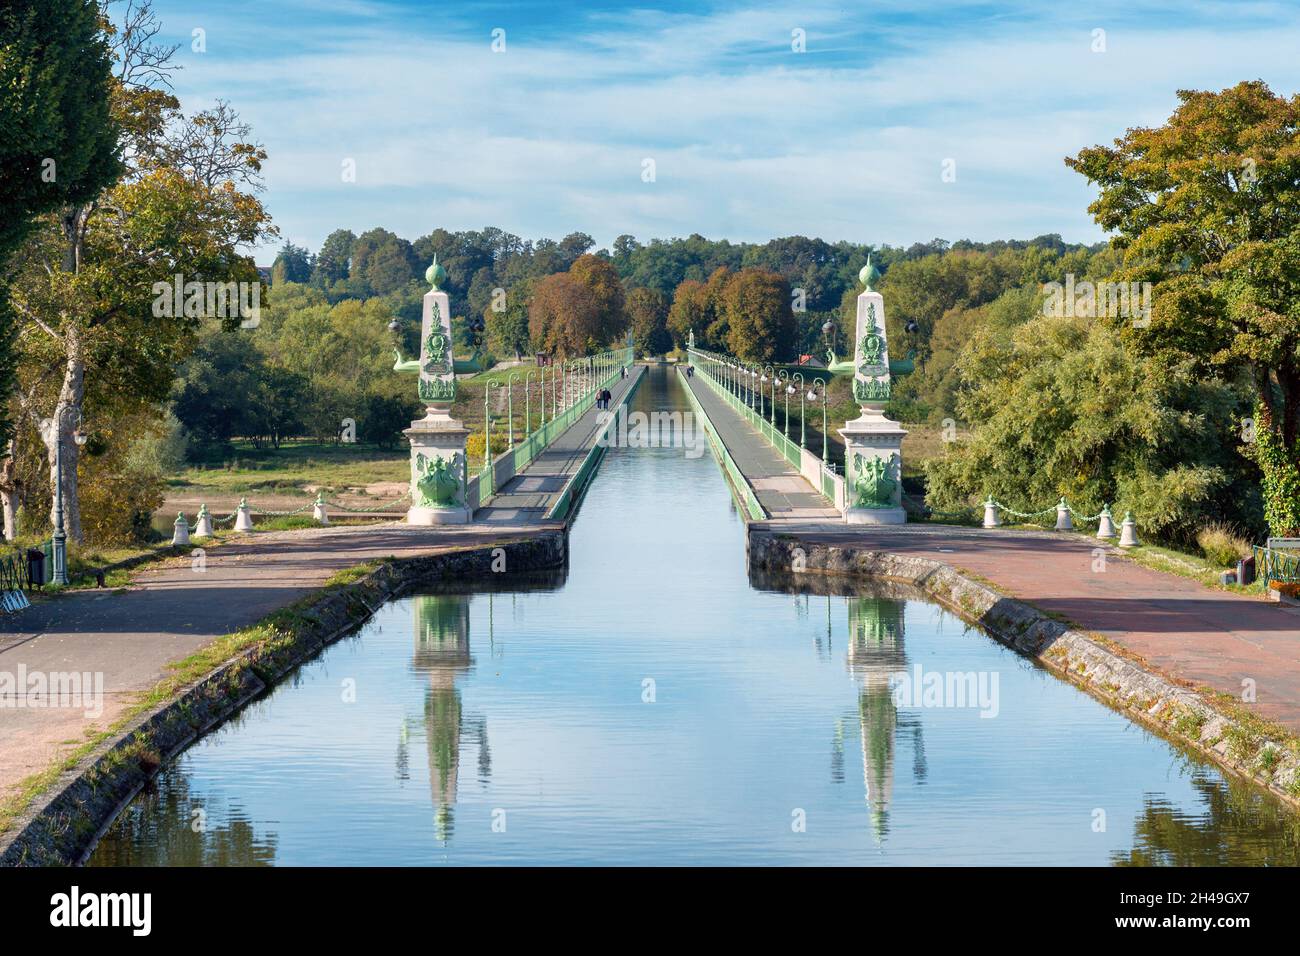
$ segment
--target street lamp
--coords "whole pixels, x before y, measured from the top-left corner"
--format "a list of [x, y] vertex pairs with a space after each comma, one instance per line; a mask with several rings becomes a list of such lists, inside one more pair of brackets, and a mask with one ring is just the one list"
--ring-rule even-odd
[[531, 404], [530, 400], [531, 386], [531, 377], [538, 371], [534, 369], [527, 372], [524, 377], [525, 391], [525, 409], [526, 413], [525, 432], [525, 439], [531, 435]]
[[821, 385], [821, 398], [823, 410], [823, 427], [822, 431], [823, 437], [822, 459], [823, 467], [827, 464], [827, 390], [825, 380], [818, 379], [813, 382], [807, 395], [808, 401], [815, 401], [817, 397], [817, 387]]
[[500, 388], [505, 387], [502, 383], [496, 380], [488, 380], [485, 385], [484, 400], [485, 423], [484, 442], [484, 470], [489, 469], [491, 460], [490, 447], [491, 412], [489, 403], [493, 387]]
[[508, 448], [513, 449], [514, 445], [513, 432], [514, 432], [513, 409], [513, 385], [515, 380], [519, 377], [518, 373], [509, 373], [506, 386], [507, 392], [507, 428]]
[[764, 372], [762, 380], [765, 382], [769, 381], [768, 372], [770, 369], [771, 373], [770, 379], [771, 385], [771, 402], [769, 420], [774, 430], [775, 422], [775, 400], [777, 381], [778, 376], [774, 365], [768, 365], [764, 367]]
[[63, 504], [63, 478], [61, 452], [63, 441], [62, 424], [66, 415], [70, 412], [76, 415], [77, 424], [72, 436], [76, 445], [84, 446], [87, 440], [87, 435], [82, 427], [80, 410], [71, 406], [64, 406], [53, 418], [48, 420], [48, 427], [54, 430], [56, 483], [54, 507], [52, 517], [53, 528], [51, 548], [52, 552], [52, 571], [51, 582], [56, 585], [65, 586], [69, 584], [67, 569], [66, 544], [66, 534]]
[[788, 419], [789, 411], [789, 398], [795, 391], [793, 384], [789, 383], [790, 376], [786, 370], [782, 369], [778, 374], [781, 382], [786, 386], [781, 390], [785, 393], [784, 404], [783, 420], [784, 428], [784, 434], [787, 439], [789, 438], [789, 423]]
[[[805, 386], [803, 374], [796, 372], [791, 377], [799, 380], [799, 385], [798, 389], [800, 397], [801, 431], [801, 437], [800, 448], [806, 448], [804, 415], [805, 413]], [[792, 384], [787, 387], [788, 394], [793, 394], [794, 385]]]

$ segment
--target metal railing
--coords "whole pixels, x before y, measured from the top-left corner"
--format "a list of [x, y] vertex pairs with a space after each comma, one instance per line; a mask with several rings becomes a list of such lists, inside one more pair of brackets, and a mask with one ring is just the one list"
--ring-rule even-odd
[[1282, 551], [1253, 545], [1252, 552], [1255, 562], [1256, 577], [1266, 582], [1275, 581], [1286, 583], [1300, 582], [1300, 554], [1293, 551]]

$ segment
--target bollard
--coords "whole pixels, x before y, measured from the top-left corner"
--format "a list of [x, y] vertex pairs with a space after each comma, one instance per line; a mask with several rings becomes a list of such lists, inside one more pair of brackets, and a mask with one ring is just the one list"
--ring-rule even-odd
[[212, 518], [206, 507], [206, 504], [201, 504], [196, 521], [196, 527], [194, 533], [195, 538], [212, 537], [213, 531]]
[[1134, 547], [1139, 545], [1135, 530], [1135, 523], [1130, 511], [1126, 515], [1122, 524], [1120, 539], [1118, 543], [1120, 547]]
[[190, 538], [188, 525], [184, 513], [179, 511], [174, 523], [174, 532], [172, 542], [172, 546], [181, 546], [190, 544]]
[[323, 525], [328, 525], [329, 521], [323, 496], [323, 492], [318, 492], [317, 498], [313, 505], [313, 518]]
[[983, 528], [994, 528], [999, 527], [1001, 523], [997, 505], [990, 494], [984, 505], [984, 511]]
[[251, 516], [251, 512], [248, 504], [246, 498], [242, 498], [237, 511], [235, 526], [236, 532], [252, 532], [254, 528]]
[[1073, 526], [1069, 508], [1064, 497], [1062, 497], [1059, 502], [1057, 508], [1057, 518], [1055, 529], [1059, 531], [1069, 531], [1073, 530]]
[[1113, 538], [1115, 535], [1113, 520], [1108, 503], [1103, 508], [1099, 521], [1099, 528], [1096, 537], [1099, 539], [1106, 539]]

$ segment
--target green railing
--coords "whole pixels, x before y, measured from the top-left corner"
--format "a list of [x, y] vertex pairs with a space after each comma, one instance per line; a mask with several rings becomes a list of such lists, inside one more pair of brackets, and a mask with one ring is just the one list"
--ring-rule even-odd
[[1300, 581], [1300, 555], [1292, 551], [1281, 551], [1265, 547], [1253, 546], [1252, 551], [1255, 561], [1256, 577], [1265, 581], [1278, 581], [1287, 583]]
[[717, 434], [713, 424], [700, 405], [692, 389], [687, 385], [685, 389], [697, 420], [702, 423], [711, 448], [722, 465], [737, 498], [738, 504], [747, 515], [749, 520], [762, 521], [770, 517], [757, 498], [752, 488]]
[[[610, 416], [601, 432], [587, 453], [578, 470], [566, 484], [556, 502], [547, 514], [548, 519], [565, 520], [574, 508], [582, 493], [604, 454], [606, 446], [603, 441], [614, 424], [615, 418]], [[620, 400], [620, 404], [630, 401], [631, 396], [640, 383], [640, 375], [633, 382], [628, 391]]]
[[[713, 363], [735, 363], [739, 361], [728, 356], [714, 354], [693, 348], [688, 354], [699, 356], [702, 361], [693, 364], [709, 387], [758, 432], [798, 471], [803, 474], [802, 464], [805, 453], [820, 464], [817, 470], [821, 477], [819, 491], [837, 508], [836, 485], [835, 476], [817, 456], [793, 441], [771, 420], [753, 407], [744, 396], [739, 395], [716, 378], [713, 372]], [[765, 401], [772, 400], [764, 396]]]
[[506, 458], [511, 458], [512, 474], [518, 474], [585, 414], [594, 404], [599, 390], [622, 378], [624, 368], [630, 368], [635, 357], [631, 347], [604, 352], [589, 358], [593, 365], [608, 369], [608, 374], [599, 378], [594, 375], [584, 379], [584, 389], [581, 395], [570, 398], [568, 405], [505, 452], [486, 463], [476, 475], [467, 479], [467, 501], [475, 508], [484, 506], [497, 492], [496, 475], [499, 463]]

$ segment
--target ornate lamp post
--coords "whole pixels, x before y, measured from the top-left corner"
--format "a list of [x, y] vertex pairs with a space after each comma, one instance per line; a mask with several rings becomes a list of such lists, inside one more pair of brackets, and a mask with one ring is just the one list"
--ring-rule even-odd
[[536, 370], [530, 370], [524, 375], [525, 393], [525, 411], [526, 415], [525, 432], [525, 439], [531, 434], [531, 404], [530, 400], [531, 386], [531, 378]]
[[[805, 431], [805, 384], [803, 374], [796, 372], [791, 377], [799, 381], [798, 391], [800, 396], [800, 405], [801, 425], [800, 432], [801, 436], [800, 447], [806, 448]], [[787, 394], [793, 394], [794, 385], [787, 386]]]
[[789, 383], [789, 375], [786, 370], [782, 369], [778, 374], [780, 382], [785, 386], [782, 390], [784, 394], [784, 434], [787, 439], [789, 436], [789, 396], [794, 393], [794, 386]]
[[817, 387], [821, 386], [821, 398], [823, 410], [823, 437], [822, 460], [824, 468], [828, 465], [827, 456], [827, 389], [825, 380], [817, 379], [812, 384], [807, 394], [807, 399], [814, 402], [817, 398]]
[[73, 440], [79, 446], [84, 446], [88, 438], [80, 423], [80, 410], [66, 405], [55, 416], [47, 421], [47, 427], [54, 429], [56, 485], [52, 521], [53, 525], [52, 540], [52, 573], [51, 580], [53, 584], [66, 586], [69, 582], [67, 570], [66, 545], [66, 533], [63, 508], [61, 451], [63, 442], [62, 433], [62, 424], [66, 415], [71, 412], [77, 416], [77, 426], [73, 432]]
[[496, 380], [488, 380], [485, 385], [484, 396], [485, 427], [484, 438], [484, 470], [488, 469], [491, 463], [490, 440], [490, 434], [492, 417], [490, 410], [490, 399], [493, 387], [500, 388], [505, 387], [502, 383]]
[[508, 434], [508, 447], [513, 450], [514, 444], [514, 440], [513, 435], [514, 429], [512, 403], [513, 395], [513, 382], [520, 377], [517, 373], [512, 373], [508, 376], [507, 383], [507, 412]]
[[769, 419], [770, 423], [774, 430], [775, 424], [775, 401], [778, 378], [777, 372], [774, 365], [768, 365], [764, 367], [763, 381], [770, 381], [771, 385], [771, 399]]

